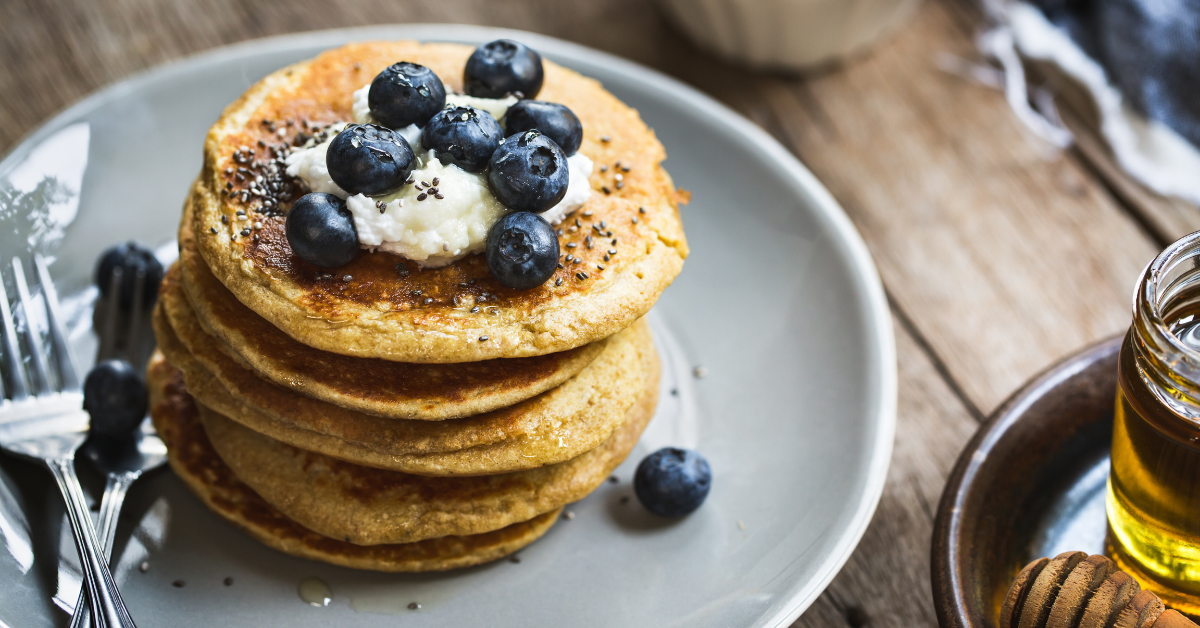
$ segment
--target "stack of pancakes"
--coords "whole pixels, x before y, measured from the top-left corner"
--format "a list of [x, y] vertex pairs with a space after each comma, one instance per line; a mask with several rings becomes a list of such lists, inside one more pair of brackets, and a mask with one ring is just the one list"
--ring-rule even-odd
[[535, 540], [555, 522], [562, 507], [589, 494], [625, 459], [655, 411], [660, 367], [648, 326], [641, 318], [680, 270], [688, 251], [678, 213], [679, 194], [661, 165], [665, 151], [636, 113], [591, 80], [548, 62], [541, 99], [564, 103], [583, 121], [583, 153], [595, 161], [592, 198], [559, 226], [563, 266], [544, 286], [522, 291], [500, 286], [479, 254], [433, 270], [391, 254], [365, 251], [341, 269], [320, 269], [293, 256], [284, 233], [286, 208], [307, 189], [281, 172], [281, 156], [326, 125], [350, 118], [350, 95], [392, 62], [406, 60], [432, 67], [451, 89], [459, 89], [463, 65], [472, 48], [457, 45], [383, 42], [346, 46], [265, 77], [225, 111], [207, 137], [204, 168], [186, 202], [179, 232], [180, 258], [165, 277], [153, 321], [160, 348], [149, 368], [153, 418], [176, 472], [213, 510], [283, 552], [352, 567], [390, 571], [423, 571], [467, 566], [499, 558]]

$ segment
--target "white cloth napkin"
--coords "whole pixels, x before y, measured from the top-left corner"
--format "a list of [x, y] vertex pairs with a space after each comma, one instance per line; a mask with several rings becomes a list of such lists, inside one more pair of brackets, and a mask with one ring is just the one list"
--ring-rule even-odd
[[1102, 133], [1121, 167], [1137, 180], [1162, 195], [1176, 196], [1200, 206], [1200, 150], [1165, 124], [1148, 118], [1135, 110], [1117, 88], [1101, 64], [1088, 56], [1066, 32], [1050, 22], [1042, 11], [1028, 3], [994, 0], [986, 3], [989, 11], [997, 20], [997, 26], [979, 38], [980, 49], [1004, 66], [1006, 94], [1016, 114], [1033, 132], [1059, 146], [1069, 144], [1069, 132], [1054, 120], [1030, 107], [1025, 90], [1024, 75], [1017, 53], [1026, 58], [1052, 63], [1089, 90], [1100, 114]]

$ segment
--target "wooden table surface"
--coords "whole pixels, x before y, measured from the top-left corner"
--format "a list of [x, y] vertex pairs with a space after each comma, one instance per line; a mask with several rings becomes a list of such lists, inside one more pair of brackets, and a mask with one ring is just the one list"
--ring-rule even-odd
[[928, 555], [932, 520], [945, 478], [963, 445], [984, 418], [1025, 380], [1063, 356], [1128, 327], [1131, 289], [1142, 268], [1167, 242], [1200, 227], [1200, 211], [1154, 196], [1122, 176], [1090, 130], [1093, 116], [1088, 107], [1062, 102], [1064, 120], [1079, 133], [1079, 144], [1065, 152], [1053, 150], [1030, 135], [1012, 116], [1000, 92], [938, 69], [944, 54], [978, 62], [972, 39], [983, 26], [981, 13], [967, 0], [928, 0], [905, 31], [870, 54], [803, 78], [754, 74], [724, 64], [694, 49], [646, 3], [633, 0], [93, 0], [5, 0], [0, 3], [0, 155], [60, 109], [104, 85], [151, 66], [223, 44], [280, 33], [385, 22], [463, 22], [518, 28], [563, 38], [621, 55], [681, 78], [730, 105], [766, 129], [808, 165], [838, 199], [865, 238], [883, 278], [893, 314], [899, 360], [899, 420], [893, 460], [882, 501], [862, 543], [833, 583], [795, 626], [934, 626]]

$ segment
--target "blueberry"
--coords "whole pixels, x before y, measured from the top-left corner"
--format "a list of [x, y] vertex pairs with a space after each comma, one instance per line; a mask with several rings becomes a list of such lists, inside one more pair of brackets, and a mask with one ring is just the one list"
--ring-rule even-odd
[[392, 129], [373, 124], [350, 124], [330, 142], [326, 157], [327, 167], [334, 182], [351, 195], [360, 193], [370, 196], [380, 196], [393, 192], [402, 186], [415, 166], [415, 156], [407, 141]]
[[517, 95], [522, 98], [534, 98], [539, 93], [544, 81], [544, 72], [541, 57], [534, 51], [523, 44], [512, 40], [502, 39], [479, 45], [467, 60], [464, 72], [464, 84], [467, 95], [486, 98], [502, 98], [510, 94]]
[[120, 307], [127, 311], [132, 305], [133, 295], [136, 277], [139, 271], [144, 271], [146, 276], [143, 297], [143, 307], [149, 309], [155, 302], [164, 273], [164, 269], [151, 250], [133, 241], [129, 241], [109, 248], [103, 252], [97, 262], [94, 274], [94, 280], [102, 295], [107, 297], [111, 286], [111, 277], [117, 267], [123, 272], [120, 287]]
[[323, 193], [309, 193], [295, 202], [287, 215], [285, 225], [286, 236], [293, 252], [303, 260], [320, 267], [329, 268], [342, 266], [352, 261], [359, 251], [359, 241], [351, 213], [342, 199], [334, 195]]
[[471, 107], [449, 107], [433, 116], [422, 132], [421, 143], [424, 148], [434, 150], [439, 160], [456, 165], [468, 172], [480, 173], [487, 168], [491, 157], [498, 147], [504, 135], [499, 123], [487, 112]]
[[583, 131], [580, 121], [570, 109], [561, 104], [534, 100], [521, 100], [508, 109], [505, 115], [505, 130], [509, 135], [535, 129], [556, 143], [568, 157], [576, 153], [582, 143]]
[[388, 128], [399, 129], [412, 124], [423, 127], [430, 118], [445, 106], [446, 92], [443, 84], [439, 77], [427, 67], [408, 62], [400, 62], [390, 66], [378, 74], [372, 82], [368, 95], [368, 105], [373, 117]]
[[658, 450], [647, 457], [638, 465], [634, 480], [634, 488], [639, 501], [651, 512], [664, 517], [680, 517], [695, 511], [705, 500], [711, 487], [711, 471], [707, 460], [696, 451], [669, 447]]
[[556, 271], [559, 254], [558, 239], [552, 226], [540, 216], [527, 212], [513, 212], [505, 215], [491, 227], [488, 233], [486, 248], [486, 261], [490, 272], [502, 285], [515, 289], [528, 289], [544, 284]]
[[488, 181], [489, 187], [498, 200], [510, 209], [539, 213], [550, 209], [562, 200], [566, 194], [569, 181], [569, 173], [565, 155], [559, 146], [536, 130], [508, 136], [491, 157], [489, 164]]
[[90, 432], [112, 439], [122, 439], [128, 437], [138, 428], [146, 414], [148, 405], [147, 389], [139, 374], [128, 362], [121, 360], [109, 360], [97, 364], [85, 378], [83, 407], [90, 414]]

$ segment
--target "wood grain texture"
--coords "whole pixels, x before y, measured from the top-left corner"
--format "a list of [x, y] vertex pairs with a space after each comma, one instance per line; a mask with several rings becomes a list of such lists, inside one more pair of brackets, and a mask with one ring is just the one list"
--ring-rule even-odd
[[937, 60], [942, 53], [978, 60], [972, 39], [982, 23], [974, 4], [952, 0], [931, 0], [896, 38], [870, 55], [804, 78], [752, 75], [716, 62], [698, 63], [683, 54], [666, 54], [656, 60], [659, 66], [691, 82], [742, 112], [781, 140], [823, 181], [854, 221], [869, 246], [893, 303], [913, 320], [918, 337], [934, 354], [945, 377], [979, 418], [987, 414], [1029, 377], [1078, 348], [1129, 327], [1129, 300], [1136, 277], [1164, 244], [1143, 215], [1129, 212], [1079, 150], [1060, 152], [1033, 136], [1013, 117], [1001, 93], [940, 70]]
[[910, 317], [972, 406], [985, 415], [1031, 375], [1075, 349], [1128, 327], [1131, 288], [1143, 267], [1158, 252], [1158, 246], [1071, 154], [1053, 151], [1025, 132], [999, 93], [946, 74], [935, 65], [939, 52], [972, 57], [971, 30], [957, 23], [953, 5], [931, 2], [889, 46], [847, 68], [802, 81], [758, 80], [753, 86], [768, 125], [824, 182], [854, 220], [871, 249], [893, 301]]
[[1163, 242], [1197, 220], [1182, 209], [1127, 211], [1124, 207], [1150, 207], [1100, 177], [1108, 175], [1096, 150], [1052, 151], [1024, 133], [999, 93], [941, 72], [935, 61], [940, 52], [976, 59], [972, 41], [980, 17], [966, 0], [929, 0], [909, 27], [875, 52], [802, 78], [748, 73], [695, 51], [643, 0], [106, 0], [4, 0], [0, 12], [0, 152], [5, 152], [50, 115], [106, 84], [152, 66], [219, 45], [283, 33], [385, 22], [461, 22], [520, 28], [567, 39], [633, 59], [693, 83], [761, 125], [791, 149], [826, 183], [860, 229], [880, 268], [896, 317], [901, 393], [896, 448], [883, 499], [863, 542], [828, 590], [798, 622], [797, 626], [933, 626], [928, 550], [933, 511], [950, 467], [979, 419], [1031, 375], [1078, 347], [1126, 327], [1133, 280]]

